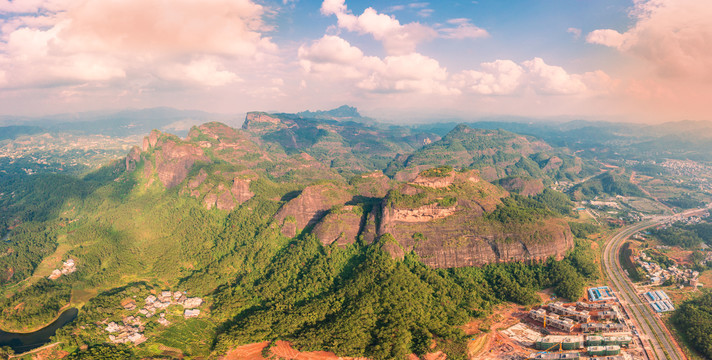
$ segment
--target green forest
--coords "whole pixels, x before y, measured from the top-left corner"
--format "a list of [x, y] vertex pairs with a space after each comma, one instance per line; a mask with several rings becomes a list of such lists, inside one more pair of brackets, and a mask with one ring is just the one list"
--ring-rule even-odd
[[680, 305], [673, 315], [671, 321], [683, 335], [691, 346], [706, 358], [712, 358], [712, 326], [712, 292], [707, 292], [695, 299], [687, 301]]
[[[0, 327], [10, 330], [38, 326], [51, 321], [66, 305], [81, 306], [78, 319], [55, 336], [72, 358], [143, 358], [158, 355], [160, 346], [176, 348], [187, 357], [218, 356], [234, 346], [262, 341], [289, 340], [300, 350], [329, 350], [341, 355], [388, 359], [429, 352], [433, 342], [452, 359], [465, 359], [467, 338], [459, 327], [474, 318], [489, 316], [495, 306], [508, 301], [527, 306], [541, 302], [537, 292], [551, 287], [558, 297], [576, 300], [582, 296], [584, 285], [600, 276], [595, 253], [585, 236], [597, 230], [584, 225], [570, 226], [579, 239], [563, 260], [525, 261], [446, 269], [428, 268], [413, 251], [394, 258], [389, 249], [399, 244], [386, 230], [369, 240], [361, 236], [347, 245], [324, 245], [307, 225], [292, 238], [285, 236], [274, 216], [309, 185], [331, 183], [345, 187], [350, 200], [319, 211], [336, 213], [348, 205], [366, 221], [380, 222], [379, 207], [387, 204], [410, 207], [432, 204], [467, 212], [475, 199], [487, 199], [487, 209], [478, 213], [485, 224], [529, 225], [560, 217], [563, 232], [573, 212], [567, 195], [548, 189], [534, 196], [516, 195], [476, 178], [442, 188], [415, 188], [423, 191], [409, 196], [395, 186], [408, 184], [391, 178], [383, 182], [392, 188], [386, 198], [357, 194], [356, 187], [343, 180], [358, 172], [353, 168], [337, 171], [315, 165], [315, 160], [299, 153], [306, 146], [314, 156], [334, 156], [315, 148], [324, 137], [339, 137], [316, 131], [313, 125], [289, 132], [314, 135], [317, 142], [269, 143], [264, 155], [287, 160], [267, 165], [261, 154], [239, 155], [208, 151], [210, 161], [195, 162], [183, 182], [169, 189], [161, 184], [159, 175], [150, 175], [162, 155], [160, 144], [144, 152], [132, 162], [118, 161], [82, 177], [52, 175], [0, 177], [2, 185], [0, 226], [10, 236], [0, 244], [0, 282], [4, 296], [0, 304]], [[105, 345], [108, 335], [104, 330], [106, 321], [120, 321], [125, 314], [120, 302], [128, 298], [140, 299], [163, 289], [182, 290], [205, 299], [207, 305], [199, 318], [185, 320], [178, 308], [168, 312], [175, 325], [165, 329], [153, 324], [146, 327], [147, 344], [133, 348]], [[204, 189], [230, 188], [234, 178], [250, 178], [248, 191], [252, 195], [230, 210], [207, 208]], [[521, 144], [507, 142], [508, 153], [497, 155], [497, 162], [518, 159], [515, 167], [539, 174], [552, 157], [541, 154], [532, 157], [516, 155]], [[69, 257], [75, 261], [78, 271], [53, 281], [45, 276]], [[460, 176], [464, 170], [443, 166], [423, 170], [423, 176], [441, 177]], [[456, 140], [468, 148], [487, 146], [469, 135]], [[513, 134], [500, 131], [494, 141], [523, 141]], [[217, 147], [221, 140], [199, 133], [196, 137]], [[204, 173], [204, 185], [189, 188], [188, 183]], [[190, 143], [168, 135], [159, 141], [176, 141], [176, 147]], [[236, 161], [258, 161], [251, 166], [229, 162]], [[217, 123], [207, 128], [229, 131]], [[401, 136], [393, 131], [391, 140]]]
[[694, 249], [699, 247], [703, 242], [709, 245], [712, 245], [712, 224], [708, 223], [703, 223], [688, 225], [677, 222], [665, 228], [651, 230], [651, 234], [657, 238], [666, 245], [675, 246], [680, 246], [689, 249]]

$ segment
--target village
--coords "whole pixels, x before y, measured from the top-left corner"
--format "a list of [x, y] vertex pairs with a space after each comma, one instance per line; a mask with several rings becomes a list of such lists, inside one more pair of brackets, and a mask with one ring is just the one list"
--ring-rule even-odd
[[674, 265], [664, 268], [657, 263], [651, 261], [651, 259], [643, 250], [639, 256], [634, 256], [633, 258], [646, 272], [651, 285], [662, 285], [667, 282], [694, 287], [701, 287], [702, 285], [699, 281], [700, 272], [689, 269], [679, 269], [678, 266]]
[[[110, 332], [109, 339], [112, 343], [122, 343], [126, 344], [130, 343], [136, 345], [143, 343], [148, 339], [143, 334], [147, 321], [158, 313], [156, 320], [159, 324], [165, 327], [169, 327], [171, 323], [166, 317], [166, 309], [172, 305], [178, 305], [183, 307], [183, 317], [186, 319], [197, 317], [202, 313], [198, 308], [203, 304], [203, 300], [198, 297], [187, 297], [186, 291], [170, 291], [166, 290], [157, 295], [148, 295], [144, 301], [144, 306], [137, 313], [123, 317], [121, 324], [113, 321], [107, 324], [105, 331]], [[133, 312], [139, 307], [134, 299], [128, 299], [121, 302], [121, 306], [128, 311]]]

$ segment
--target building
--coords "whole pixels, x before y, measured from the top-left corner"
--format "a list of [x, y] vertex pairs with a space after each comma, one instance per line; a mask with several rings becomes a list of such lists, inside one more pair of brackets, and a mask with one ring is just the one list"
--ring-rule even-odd
[[582, 336], [561, 336], [551, 335], [538, 339], [535, 343], [535, 348], [539, 350], [552, 351], [558, 351], [559, 347], [563, 350], [573, 350], [582, 349], [584, 346], [584, 340]]
[[543, 352], [541, 353], [534, 353], [530, 354], [528, 358], [534, 360], [576, 360], [580, 358], [580, 354], [578, 352], [564, 353], [553, 353]]
[[542, 322], [545, 328], [549, 327], [563, 331], [567, 332], [571, 332], [575, 326], [574, 322], [570, 319], [562, 318], [555, 314], [547, 314], [544, 309], [540, 309], [536, 310], [531, 310], [529, 314], [531, 318], [537, 321]]
[[622, 332], [627, 330], [627, 328], [624, 324], [614, 323], [607, 324], [595, 323], [588, 323], [586, 324], [582, 324], [581, 328], [584, 333], [591, 333], [614, 332]]
[[590, 347], [593, 346], [602, 346], [604, 343], [604, 339], [602, 336], [590, 335], [591, 336], [586, 336], [585, 343], [585, 345]]
[[593, 302], [604, 301], [611, 301], [615, 300], [613, 293], [608, 286], [600, 286], [602, 287], [590, 288], [588, 290], [589, 300]]
[[660, 290], [655, 291], [651, 291], [644, 294], [644, 298], [648, 301], [651, 307], [657, 312], [666, 312], [675, 310], [674, 306], [665, 292]]
[[611, 310], [613, 306], [613, 304], [603, 302], [597, 303], [577, 302], [576, 306], [580, 310], [599, 310], [597, 311]]
[[603, 340], [602, 345], [608, 346], [613, 345], [622, 346], [627, 347], [632, 341], [632, 337], [623, 335], [621, 336], [609, 336], [603, 337]]
[[587, 310], [579, 311], [572, 307], [568, 307], [564, 306], [562, 302], [556, 302], [548, 305], [548, 310], [556, 314], [572, 318], [578, 322], [584, 323], [590, 321], [590, 315]]
[[595, 317], [600, 320], [617, 320], [618, 316], [616, 312], [614, 311], [601, 311], [597, 313], [596, 313]]

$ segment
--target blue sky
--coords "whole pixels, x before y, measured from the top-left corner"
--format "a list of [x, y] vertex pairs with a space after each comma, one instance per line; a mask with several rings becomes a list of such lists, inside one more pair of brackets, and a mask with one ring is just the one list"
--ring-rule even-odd
[[49, 113], [166, 106], [232, 113], [259, 110], [293, 111], [326, 108], [348, 103], [375, 117], [400, 121], [438, 116], [476, 117], [498, 115], [640, 121], [710, 119], [704, 94], [712, 90], [712, 24], [712, 6], [698, 0], [682, 0], [416, 1], [298, 0], [173, 0], [127, 0], [116, 2], [97, 0], [0, 0], [0, 107], [5, 114], [37, 115]]

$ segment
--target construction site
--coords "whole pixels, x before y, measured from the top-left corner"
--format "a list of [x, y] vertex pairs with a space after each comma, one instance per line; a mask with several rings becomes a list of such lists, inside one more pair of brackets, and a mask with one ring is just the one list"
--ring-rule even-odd
[[587, 300], [574, 303], [564, 303], [560, 301], [547, 301], [541, 305], [518, 315], [519, 322], [499, 332], [513, 344], [510, 354], [516, 353], [521, 355], [510, 358], [552, 360], [581, 359], [602, 360], [631, 360], [644, 358], [642, 347], [634, 339], [627, 323], [627, 315], [622, 312], [615, 296], [607, 287], [589, 288]]

